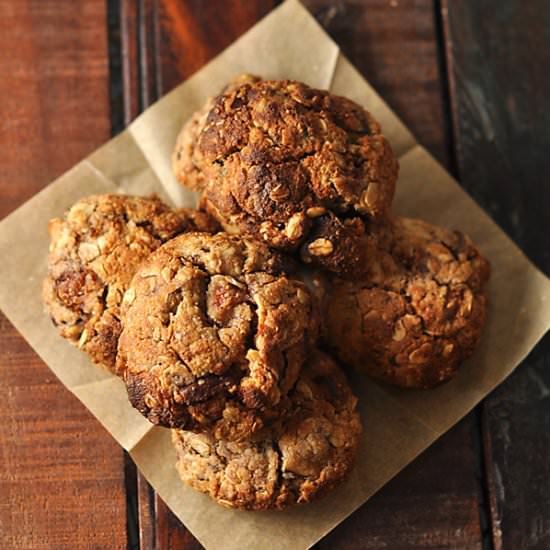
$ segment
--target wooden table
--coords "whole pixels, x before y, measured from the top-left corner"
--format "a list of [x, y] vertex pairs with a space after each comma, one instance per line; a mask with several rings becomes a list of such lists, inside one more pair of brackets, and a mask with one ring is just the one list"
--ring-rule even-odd
[[[361, 71], [429, 149], [546, 273], [550, 273], [550, 248], [547, 243], [550, 214], [550, 110], [547, 106], [550, 86], [550, 4], [544, 0], [348, 0], [307, 0], [305, 4]], [[0, 218], [7, 214], [127, 124], [150, 103], [186, 78], [268, 12], [277, 2], [213, 0], [0, 0]], [[322, 549], [400, 548], [550, 548], [550, 338], [546, 337], [512, 376], [485, 401], [317, 546]], [[201, 547], [149, 488], [126, 455], [84, 407], [56, 379], [4, 317], [0, 315], [0, 549], [85, 548], [195, 549]]]

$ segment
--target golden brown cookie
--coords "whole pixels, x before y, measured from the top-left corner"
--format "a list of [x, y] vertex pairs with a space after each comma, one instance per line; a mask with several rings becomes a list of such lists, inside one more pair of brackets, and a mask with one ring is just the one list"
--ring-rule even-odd
[[318, 329], [318, 313], [316, 304], [304, 284], [282, 274], [283, 258], [258, 242], [222, 233], [211, 235], [189, 233], [169, 241], [142, 264], [124, 298], [124, 328], [119, 341], [119, 371], [126, 381], [130, 402], [154, 424], [193, 430], [213, 429], [217, 437], [240, 439], [257, 430], [294, 384], [311, 343], [316, 340]]
[[[186, 187], [196, 190], [202, 190], [205, 184], [205, 180], [203, 172], [195, 164], [195, 149], [198, 137], [202, 131], [206, 124], [208, 114], [214, 103], [214, 98], [209, 98], [202, 108], [193, 114], [191, 118], [184, 126], [177, 139], [176, 145], [172, 157], [172, 165], [173, 171], [178, 177], [179, 181], [185, 181]], [[241, 74], [236, 77], [225, 86], [221, 93], [228, 93], [245, 83], [253, 83], [260, 80], [258, 77], [247, 74]]]
[[227, 91], [210, 101], [199, 117], [191, 121], [179, 137], [175, 155], [182, 161], [174, 166], [178, 180], [186, 186], [204, 189], [202, 204], [230, 233], [246, 233], [282, 251], [300, 250], [303, 260], [339, 273], [354, 273], [363, 266], [360, 251], [365, 249], [370, 221], [384, 216], [392, 201], [398, 167], [388, 142], [380, 132], [380, 125], [368, 112], [350, 100], [292, 81], [248, 81]]
[[485, 286], [490, 274], [489, 262], [478, 251], [468, 237], [456, 231], [451, 231], [414, 219], [396, 218], [379, 232], [379, 252], [370, 256], [367, 275], [356, 281], [335, 279], [324, 296], [325, 332], [324, 337], [329, 347], [340, 359], [375, 378], [398, 386], [410, 388], [430, 388], [451, 378], [462, 361], [471, 355], [477, 344], [485, 321], [487, 302]]
[[52, 219], [49, 224], [50, 248], [47, 277], [43, 286], [43, 297], [46, 308], [61, 335], [79, 346], [96, 363], [114, 370], [118, 337], [121, 329], [119, 309], [123, 294], [141, 261], [167, 240], [187, 230], [214, 230], [218, 225], [205, 214], [189, 209], [171, 209], [158, 198], [145, 198], [108, 194], [87, 197], [77, 202], [66, 214], [64, 219]]
[[357, 401], [342, 371], [328, 356], [315, 351], [304, 367], [295, 386], [288, 395], [286, 415], [248, 440], [237, 442], [216, 439], [209, 433], [196, 434], [188, 431], [173, 430], [172, 435], [177, 454], [177, 468], [182, 480], [198, 491], [205, 493], [222, 505], [249, 510], [281, 509], [294, 504], [308, 502], [322, 495], [340, 483], [346, 477], [354, 462], [362, 428], [356, 407]]

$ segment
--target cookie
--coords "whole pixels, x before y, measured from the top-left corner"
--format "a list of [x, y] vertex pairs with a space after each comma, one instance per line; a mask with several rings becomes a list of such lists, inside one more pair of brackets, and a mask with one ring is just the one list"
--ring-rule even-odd
[[320, 353], [313, 353], [303, 369], [295, 386], [289, 394], [286, 414], [251, 439], [238, 442], [220, 440], [207, 433], [198, 434], [187, 431], [173, 430], [172, 435], [177, 455], [177, 469], [182, 480], [195, 489], [208, 495], [222, 505], [248, 510], [282, 509], [290, 505], [308, 502], [326, 493], [344, 480], [354, 462], [362, 428], [356, 406], [357, 402], [343, 373], [329, 357]]
[[257, 430], [294, 384], [310, 346], [317, 338], [319, 320], [317, 307], [306, 286], [284, 275], [285, 259], [258, 242], [222, 233], [214, 235], [188, 233], [169, 241], [142, 264], [124, 298], [124, 328], [119, 341], [119, 372], [124, 377], [131, 403], [153, 423], [169, 427], [196, 430], [211, 429], [219, 438], [240, 439]]
[[[206, 124], [208, 114], [214, 103], [214, 98], [209, 98], [202, 108], [195, 112], [191, 118], [184, 126], [177, 139], [175, 149], [172, 155], [172, 169], [180, 181], [185, 182], [186, 187], [195, 190], [202, 190], [205, 184], [205, 180], [204, 173], [196, 166], [194, 161], [195, 155], [195, 148], [198, 137]], [[260, 80], [258, 77], [247, 74], [241, 74], [236, 77], [227, 84], [222, 91], [222, 93], [228, 93], [248, 82], [253, 83]]]
[[49, 221], [50, 247], [47, 276], [43, 285], [43, 297], [46, 308], [61, 335], [72, 342], [89, 355], [94, 362], [114, 371], [118, 337], [121, 331], [120, 318], [120, 302], [140, 262], [165, 241], [187, 230], [213, 230], [218, 226], [205, 214], [189, 209], [171, 209], [158, 198], [145, 198], [108, 194], [87, 197], [77, 202], [66, 214], [64, 219], [56, 218]]
[[175, 166], [176, 176], [183, 185], [196, 188], [197, 172], [201, 174], [202, 204], [228, 232], [248, 234], [272, 247], [285, 251], [299, 250], [303, 260], [338, 273], [354, 273], [364, 265], [357, 251], [365, 249], [365, 240], [371, 220], [383, 218], [392, 201], [398, 169], [397, 162], [375, 119], [361, 107], [350, 100], [292, 81], [248, 81], [210, 100], [200, 118], [200, 123], [192, 122], [182, 131], [178, 143], [194, 143], [182, 163]]
[[471, 355], [478, 343], [486, 317], [487, 301], [485, 286], [490, 274], [489, 263], [479, 252], [468, 237], [456, 231], [451, 231], [414, 219], [396, 218], [379, 231], [379, 252], [370, 256], [368, 274], [355, 281], [335, 279], [325, 292], [324, 303], [325, 324], [324, 337], [328, 346], [338, 358], [377, 379], [406, 388], [430, 388], [452, 378], [461, 362]]

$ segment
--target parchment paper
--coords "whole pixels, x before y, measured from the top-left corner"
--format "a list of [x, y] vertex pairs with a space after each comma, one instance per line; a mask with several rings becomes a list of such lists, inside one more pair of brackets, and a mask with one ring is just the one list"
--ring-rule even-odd
[[[516, 367], [550, 327], [550, 283], [509, 239], [420, 145], [353, 67], [305, 9], [296, 0], [290, 0], [281, 5], [203, 69], [140, 116], [124, 133], [107, 143], [0, 223], [0, 308], [60, 379], [86, 406], [129, 453], [158, 493], [205, 547], [212, 549], [274, 548], [295, 550], [309, 547], [339, 523], [469, 411]], [[94, 193], [111, 192], [144, 194], [154, 191], [178, 206], [194, 204], [194, 196], [177, 185], [170, 171], [170, 154], [182, 123], [212, 94], [238, 72], [253, 72], [267, 78], [292, 78], [348, 96], [365, 106], [379, 119], [400, 160], [401, 170], [395, 207], [399, 214], [415, 216], [468, 233], [492, 262], [493, 273], [490, 285], [490, 312], [480, 349], [451, 382], [431, 392], [415, 392], [386, 388], [359, 376], [352, 381], [360, 398], [362, 418], [366, 427], [358, 464], [347, 483], [323, 501], [283, 512], [249, 513], [224, 509], [179, 483], [174, 466], [175, 458], [168, 430], [150, 426], [128, 403], [122, 381], [92, 365], [82, 353], [59, 337], [42, 308], [40, 286], [45, 273], [48, 245], [47, 220], [64, 212], [77, 198]]]

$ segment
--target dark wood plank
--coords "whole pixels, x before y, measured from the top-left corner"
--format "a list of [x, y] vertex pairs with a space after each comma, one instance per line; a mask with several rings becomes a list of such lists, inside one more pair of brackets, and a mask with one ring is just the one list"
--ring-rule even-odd
[[[0, 418], [1, 461], [0, 468], [0, 548], [54, 548], [58, 549], [125, 548], [127, 543], [123, 453], [114, 441], [77, 400], [65, 389], [4, 317], [0, 314]], [[7, 214], [110, 136], [105, 3], [89, 0], [73, 3], [53, 1], [2, 0], [0, 4], [0, 147], [2, 178], [0, 185], [0, 218]]]
[[[550, 62], [550, 5], [543, 0], [524, 2], [517, 0], [490, 0], [483, 2], [444, 2], [442, 14], [445, 22], [459, 171], [462, 184], [546, 273], [550, 273], [550, 252], [546, 236], [550, 220], [550, 186], [545, 175], [550, 169], [548, 150], [550, 115], [547, 106], [547, 96], [550, 89], [550, 73], [546, 69]], [[485, 401], [483, 410], [485, 459], [495, 548], [550, 548], [550, 416], [550, 339], [547, 335], [516, 372]]]
[[121, 55], [124, 61], [121, 63], [122, 79], [122, 88], [124, 119], [124, 123], [126, 126], [140, 113], [140, 105], [141, 99], [140, 86], [138, 38], [139, 34], [138, 13], [138, 4], [131, 0], [120, 0], [120, 33]]
[[144, 477], [138, 472], [137, 482], [138, 494], [139, 534], [139, 546], [140, 550], [152, 550], [156, 548], [156, 540], [155, 493]]
[[201, 550], [203, 547], [187, 529], [182, 524], [166, 505], [156, 494], [155, 506], [157, 523], [156, 528], [156, 549], [162, 549], [169, 548], [172, 550]]
[[159, 87], [163, 94], [169, 91], [199, 69], [206, 63], [230, 44], [272, 9], [279, 2], [275, 0], [251, 0], [243, 2], [217, 0], [206, 2], [199, 0], [159, 0], [159, 49], [158, 54], [160, 86]]
[[159, 43], [160, 36], [158, 19], [159, 15], [157, 0], [139, 0], [139, 36], [141, 80], [140, 78], [142, 99], [140, 108], [145, 109], [150, 105], [160, 96], [161, 86], [159, 68], [157, 61], [158, 57]]
[[[319, 545], [320, 550], [341, 549], [388, 548], [395, 550], [418, 548], [459, 548], [463, 550], [481, 548], [478, 522], [474, 518], [478, 517], [478, 499], [470, 479], [463, 479], [473, 474], [472, 450], [462, 442], [475, 438], [473, 423], [467, 418], [446, 434], [387, 485], [365, 505], [322, 540]], [[462, 471], [460, 476], [451, 472], [464, 463], [468, 465], [468, 471]]]
[[[449, 158], [444, 105], [437, 45], [437, 33], [433, 3], [427, 0], [392, 3], [375, 0], [341, 3], [309, 0], [305, 3], [338, 42], [348, 56], [390, 102], [418, 136], [446, 164]], [[363, 507], [321, 544], [322, 548], [410, 548], [414, 546], [479, 548], [481, 539], [478, 506], [477, 464], [475, 450], [477, 427], [475, 417], [471, 415], [378, 495]], [[149, 43], [157, 44], [156, 71], [160, 92], [164, 93], [189, 76], [216, 53], [233, 40], [269, 8], [270, 2], [251, 2], [237, 6], [216, 2], [176, 2], [161, 0], [157, 19], [159, 38]], [[155, 539], [157, 547], [199, 548], [198, 544], [158, 498], [153, 503], [146, 492], [140, 500], [140, 516], [147, 525], [152, 515], [156, 516]], [[142, 52], [150, 65], [151, 51]], [[150, 22], [139, 22], [143, 26], [151, 28]], [[144, 536], [151, 541], [149, 529]]]

